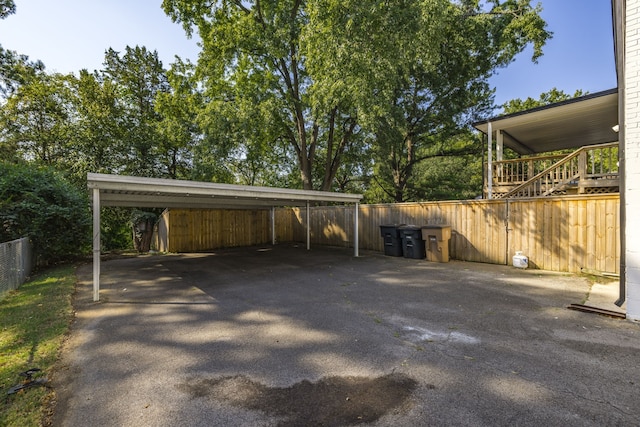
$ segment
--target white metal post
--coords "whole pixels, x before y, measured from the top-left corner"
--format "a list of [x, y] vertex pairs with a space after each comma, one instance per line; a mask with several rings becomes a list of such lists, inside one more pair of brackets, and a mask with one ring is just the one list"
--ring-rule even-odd
[[355, 203], [354, 212], [354, 256], [357, 257], [359, 256], [359, 203], [357, 202]]
[[310, 250], [310, 204], [308, 200], [307, 199], [306, 206], [306, 244], [307, 250]]
[[101, 246], [100, 225], [101, 221], [100, 216], [100, 190], [94, 187], [93, 192], [93, 301], [99, 301], [100, 277], [100, 271], [101, 267], [100, 264]]
[[[496, 129], [496, 161], [500, 163], [503, 159], [503, 133], [500, 129]], [[497, 169], [497, 176], [498, 178], [502, 178], [503, 174], [503, 168], [500, 164]]]
[[488, 121], [488, 146], [487, 169], [487, 184], [488, 182], [487, 191], [487, 198], [492, 200], [492, 154], [493, 156], [492, 149], [493, 142], [492, 139], [492, 123]]
[[275, 207], [271, 207], [271, 229], [272, 245], [276, 246], [275, 245], [276, 243], [275, 224]]

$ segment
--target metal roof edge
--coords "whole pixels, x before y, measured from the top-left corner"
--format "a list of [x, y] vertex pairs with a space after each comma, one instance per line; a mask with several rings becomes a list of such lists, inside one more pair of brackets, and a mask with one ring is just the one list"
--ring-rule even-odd
[[359, 202], [364, 196], [360, 194], [355, 194], [324, 191], [291, 189], [272, 187], [252, 186], [195, 181], [160, 178], [152, 178], [96, 173], [88, 172], [87, 177], [87, 187], [108, 190], [119, 189], [123, 186], [146, 187], [156, 186], [157, 191], [159, 186], [167, 190], [182, 190], [187, 194], [189, 190], [214, 191], [222, 191], [228, 196], [230, 192], [236, 191], [240, 193], [251, 193], [250, 197], [256, 197], [257, 193], [262, 193], [264, 199], [288, 199], [354, 203]]
[[585, 95], [558, 102], [537, 107], [530, 109], [504, 115], [495, 116], [484, 120], [472, 123], [473, 127], [482, 132], [485, 132], [477, 127], [486, 124], [490, 122], [493, 123], [503, 120], [536, 112], [571, 104], [574, 103], [581, 102], [618, 93], [618, 87]]

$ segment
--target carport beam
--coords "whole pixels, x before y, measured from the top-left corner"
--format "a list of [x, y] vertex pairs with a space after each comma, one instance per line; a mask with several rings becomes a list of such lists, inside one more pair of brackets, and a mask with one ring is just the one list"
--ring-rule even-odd
[[100, 275], [100, 265], [101, 245], [100, 226], [101, 221], [100, 214], [100, 190], [94, 187], [93, 192], [93, 301], [99, 301]]

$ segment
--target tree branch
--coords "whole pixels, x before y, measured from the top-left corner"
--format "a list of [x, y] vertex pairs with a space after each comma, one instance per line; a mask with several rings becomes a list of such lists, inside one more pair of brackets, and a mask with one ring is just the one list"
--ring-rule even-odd
[[[234, 0], [233, 3], [242, 11], [247, 14], [248, 14], [252, 11], [251, 10], [243, 5], [241, 0]], [[258, 1], [257, 3], [259, 3], [259, 0]]]

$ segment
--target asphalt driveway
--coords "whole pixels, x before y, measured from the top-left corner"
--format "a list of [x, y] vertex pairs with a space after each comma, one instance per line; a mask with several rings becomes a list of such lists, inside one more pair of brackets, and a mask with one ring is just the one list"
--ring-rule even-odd
[[231, 249], [204, 254], [154, 255], [103, 262], [101, 302], [91, 302], [91, 265], [80, 268], [76, 301], [77, 319], [58, 372], [52, 377], [58, 400], [54, 426], [303, 426], [312, 425], [437, 426], [441, 425], [508, 426], [562, 425], [567, 426], [640, 425], [640, 324], [566, 309], [568, 304], [584, 302], [591, 285], [585, 278], [503, 266], [458, 262], [441, 264], [369, 253], [355, 259], [350, 249], [316, 248], [307, 252], [303, 246], [281, 245], [275, 247]]

